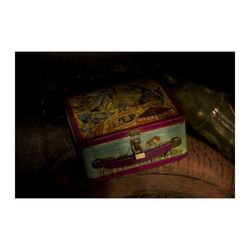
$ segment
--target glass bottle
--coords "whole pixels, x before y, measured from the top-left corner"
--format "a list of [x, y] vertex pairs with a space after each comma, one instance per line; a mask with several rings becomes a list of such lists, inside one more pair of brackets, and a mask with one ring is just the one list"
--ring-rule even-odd
[[188, 123], [197, 131], [211, 143], [215, 145], [222, 154], [234, 162], [235, 154], [235, 116], [233, 108], [227, 101], [224, 93], [218, 93], [202, 85], [186, 80], [178, 80], [169, 73], [164, 75], [164, 77], [167, 81], [172, 91], [186, 113]]

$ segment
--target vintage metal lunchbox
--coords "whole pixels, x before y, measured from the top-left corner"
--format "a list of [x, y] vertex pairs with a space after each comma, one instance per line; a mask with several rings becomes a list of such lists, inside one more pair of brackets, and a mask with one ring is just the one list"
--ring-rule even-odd
[[81, 94], [67, 98], [65, 107], [67, 116], [76, 142], [79, 147], [86, 172], [87, 178], [109, 178], [135, 172], [157, 166], [183, 158], [186, 154], [187, 150], [186, 141], [185, 116], [182, 110], [168, 91], [156, 81], [151, 79], [144, 79], [137, 81], [133, 81], [99, 90]]

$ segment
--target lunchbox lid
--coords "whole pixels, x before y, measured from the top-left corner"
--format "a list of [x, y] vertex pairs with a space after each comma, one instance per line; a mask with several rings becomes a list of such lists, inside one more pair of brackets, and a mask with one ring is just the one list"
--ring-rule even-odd
[[82, 146], [90, 146], [122, 138], [128, 136], [131, 131], [137, 130], [143, 132], [178, 123], [183, 122], [185, 118], [184, 112], [169, 91], [159, 84], [156, 80], [147, 78], [135, 81], [128, 82], [93, 91], [80, 94], [66, 98], [65, 107], [66, 112], [76, 143]]

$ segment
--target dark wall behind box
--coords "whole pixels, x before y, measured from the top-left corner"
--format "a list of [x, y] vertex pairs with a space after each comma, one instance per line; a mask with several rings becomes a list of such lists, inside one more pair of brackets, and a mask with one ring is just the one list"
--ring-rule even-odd
[[184, 77], [198, 82], [220, 91], [225, 91], [229, 96], [231, 102], [234, 103], [234, 52], [153, 52], [149, 53], [145, 52], [132, 53], [132, 52], [99, 53], [95, 52], [79, 53], [54, 53], [50, 52], [32, 53], [28, 53], [16, 52], [16, 114], [18, 119], [25, 115], [33, 115], [38, 116], [45, 112], [49, 115], [63, 114], [62, 103], [65, 95], [102, 86], [109, 85], [117, 82], [148, 75], [161, 79], [165, 72], [169, 71], [180, 77]]
[[15, 52], [15, 76], [16, 80], [15, 91], [16, 127], [16, 196], [22, 197], [42, 195], [50, 193], [52, 189], [45, 186], [44, 179], [37, 178], [37, 173], [41, 174], [41, 170], [50, 168], [56, 160], [66, 153], [74, 144], [64, 112], [63, 99], [68, 95], [132, 79], [149, 76], [162, 80], [164, 73], [171, 72], [177, 76], [189, 79], [205, 85], [217, 91], [222, 91], [226, 93], [230, 102], [234, 107], [235, 85], [235, 52], [229, 52], [122, 52], [88, 52], [84, 53], [72, 52]]

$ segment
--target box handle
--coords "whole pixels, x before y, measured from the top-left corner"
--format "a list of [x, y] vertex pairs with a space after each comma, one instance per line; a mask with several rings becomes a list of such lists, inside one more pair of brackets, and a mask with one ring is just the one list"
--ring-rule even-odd
[[163, 145], [144, 152], [140, 148], [136, 146], [137, 152], [142, 151], [139, 154], [143, 153], [144, 155], [142, 158], [136, 159], [136, 155], [134, 156], [122, 157], [114, 159], [114, 158], [103, 159], [99, 159], [95, 160], [92, 164], [94, 168], [107, 168], [109, 169], [122, 167], [131, 165], [139, 163], [150, 160], [153, 158], [161, 156], [162, 154], [166, 154], [168, 152], [173, 148], [179, 146], [181, 143], [181, 138], [179, 137], [175, 137], [173, 138]]

